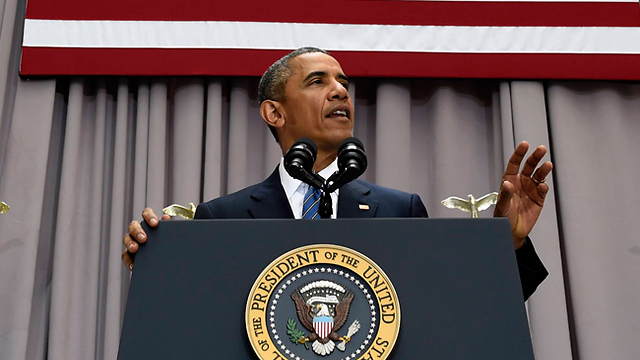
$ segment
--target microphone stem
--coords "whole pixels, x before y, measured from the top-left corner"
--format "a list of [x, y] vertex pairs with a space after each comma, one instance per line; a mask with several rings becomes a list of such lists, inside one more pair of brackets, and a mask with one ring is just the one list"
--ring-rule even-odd
[[318, 211], [321, 218], [326, 219], [330, 219], [332, 215], [333, 211], [332, 201], [330, 193], [329, 194], [326, 190], [323, 186], [322, 190], [319, 209]]

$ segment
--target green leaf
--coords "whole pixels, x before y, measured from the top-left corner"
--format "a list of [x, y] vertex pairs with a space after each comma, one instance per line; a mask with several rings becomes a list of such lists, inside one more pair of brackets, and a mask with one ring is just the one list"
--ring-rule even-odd
[[305, 336], [304, 332], [297, 329], [297, 324], [295, 320], [290, 318], [291, 319], [288, 319], [286, 327], [287, 327], [287, 333], [290, 337], [290, 341], [296, 344], [299, 344], [300, 339], [305, 337]]

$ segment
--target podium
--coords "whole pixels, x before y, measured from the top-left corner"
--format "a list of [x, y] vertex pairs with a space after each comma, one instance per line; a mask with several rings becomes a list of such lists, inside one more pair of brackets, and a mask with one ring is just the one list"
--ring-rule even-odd
[[[155, 229], [146, 228], [149, 238], [137, 254], [124, 319], [118, 359], [258, 359], [249, 341], [245, 325], [245, 308], [250, 290], [260, 274], [272, 261], [288, 251], [308, 244], [336, 244], [352, 249], [366, 256], [382, 268], [395, 287], [402, 314], [398, 339], [388, 359], [534, 359], [524, 302], [507, 219], [409, 219], [267, 220], [216, 220], [164, 221]], [[305, 359], [341, 359], [345, 355], [337, 351], [322, 358], [309, 351]]]

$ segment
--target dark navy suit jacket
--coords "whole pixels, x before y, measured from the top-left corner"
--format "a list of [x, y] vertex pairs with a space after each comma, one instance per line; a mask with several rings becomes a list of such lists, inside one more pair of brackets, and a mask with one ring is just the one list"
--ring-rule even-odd
[[[263, 219], [290, 218], [294, 217], [288, 200], [282, 186], [277, 168], [268, 179], [262, 182], [229, 195], [221, 197], [199, 205], [195, 215], [195, 219], [243, 219], [258, 218]], [[342, 218], [370, 218], [427, 217], [427, 211], [419, 196], [383, 187], [356, 179], [340, 188], [337, 217]], [[516, 251], [516, 256], [525, 300], [534, 293], [537, 287], [549, 274], [537, 255], [530, 239], [527, 239], [524, 246]], [[370, 206], [368, 210], [359, 209], [361, 204]]]

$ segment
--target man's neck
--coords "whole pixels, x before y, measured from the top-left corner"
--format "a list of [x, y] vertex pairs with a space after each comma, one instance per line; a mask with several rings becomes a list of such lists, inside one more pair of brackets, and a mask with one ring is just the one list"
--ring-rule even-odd
[[[319, 172], [325, 168], [330, 164], [337, 158], [337, 154], [338, 148], [333, 148], [317, 147], [317, 153], [316, 160], [314, 164], [313, 169], [317, 172]], [[294, 143], [289, 143], [287, 147], [283, 146], [282, 148], [283, 152], [283, 156], [285, 156], [290, 147]]]
[[319, 149], [318, 150], [316, 160], [314, 164], [313, 169], [317, 172], [319, 172], [325, 168], [335, 160], [338, 154], [334, 151], [326, 152]]

